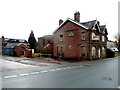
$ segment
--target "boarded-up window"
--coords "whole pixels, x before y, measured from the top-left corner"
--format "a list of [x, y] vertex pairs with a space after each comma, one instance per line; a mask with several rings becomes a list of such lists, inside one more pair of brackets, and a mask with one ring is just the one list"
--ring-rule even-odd
[[84, 40], [85, 40], [85, 32], [81, 32], [81, 39]]
[[61, 54], [64, 55], [64, 46], [61, 46]]
[[64, 54], [64, 46], [57, 46], [57, 55], [63, 56]]
[[57, 46], [57, 55], [61, 54], [60, 53], [59, 50], [59, 46]]
[[86, 56], [86, 47], [85, 46], [81, 46], [81, 56]]

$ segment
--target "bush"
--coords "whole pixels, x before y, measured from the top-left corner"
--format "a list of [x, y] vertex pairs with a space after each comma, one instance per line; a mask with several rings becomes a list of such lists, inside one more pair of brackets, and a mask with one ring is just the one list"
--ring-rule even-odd
[[107, 49], [107, 58], [111, 58], [115, 56], [115, 52], [111, 51], [113, 50]]

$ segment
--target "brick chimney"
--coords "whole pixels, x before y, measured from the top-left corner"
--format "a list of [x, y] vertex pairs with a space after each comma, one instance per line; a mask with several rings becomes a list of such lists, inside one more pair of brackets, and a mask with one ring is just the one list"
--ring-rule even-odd
[[61, 18], [59, 21], [59, 25], [60, 25], [64, 22], [63, 21]]
[[77, 12], [75, 12], [74, 16], [74, 20], [77, 20], [75, 21], [80, 22], [80, 14], [77, 10]]

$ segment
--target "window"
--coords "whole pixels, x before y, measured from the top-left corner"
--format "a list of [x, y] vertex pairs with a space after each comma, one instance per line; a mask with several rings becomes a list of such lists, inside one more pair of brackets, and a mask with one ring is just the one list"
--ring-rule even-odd
[[72, 37], [76, 35], [76, 33], [75, 32], [71, 32], [67, 35], [70, 37]]
[[81, 56], [84, 56], [82, 57], [86, 56], [86, 50], [85, 46], [82, 46], [81, 49]]
[[59, 50], [59, 46], [57, 46], [57, 55], [61, 54], [60, 53]]
[[93, 45], [92, 50], [92, 56], [96, 56], [96, 49]]
[[63, 33], [59, 34], [59, 41], [63, 41], [63, 34], [61, 34]]
[[92, 33], [92, 40], [99, 40], [99, 36], [95, 36], [97, 35], [93, 32]]
[[104, 42], [105, 41], [105, 37], [102, 35], [102, 41]]
[[84, 40], [85, 40], [85, 32], [81, 32], [81, 39]]
[[106, 48], [102, 47], [102, 54], [105, 54], [105, 49]]
[[62, 58], [64, 55], [64, 46], [57, 46], [57, 55], [61, 56]]
[[92, 32], [92, 40], [94, 40], [95, 34], [96, 33]]
[[60, 50], [62, 57], [64, 54], [64, 48], [65, 47], [61, 46], [61, 50]]

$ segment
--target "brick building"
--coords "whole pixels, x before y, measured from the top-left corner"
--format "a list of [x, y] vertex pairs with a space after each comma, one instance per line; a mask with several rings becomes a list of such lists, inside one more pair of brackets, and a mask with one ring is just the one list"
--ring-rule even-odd
[[2, 37], [2, 55], [15, 56], [20, 56], [31, 57], [31, 50], [29, 46], [28, 45], [27, 41], [23, 39], [14, 39], [6, 38]]
[[77, 11], [74, 15], [74, 19], [75, 20], [68, 18], [64, 21], [60, 19], [58, 28], [54, 31], [53, 40], [53, 53], [54, 57], [60, 57], [66, 59], [89, 59], [102, 58], [106, 57], [106, 49], [107, 33], [106, 25], [100, 25], [100, 22], [97, 20], [90, 21], [86, 22], [80, 22], [80, 13], [78, 12]]
[[38, 40], [38, 49], [39, 51], [38, 52], [42, 53], [53, 54], [53, 35], [46, 35], [42, 37], [39, 37]]

